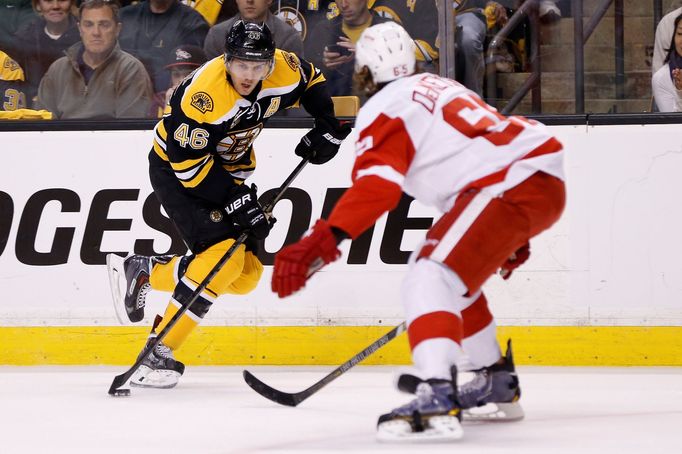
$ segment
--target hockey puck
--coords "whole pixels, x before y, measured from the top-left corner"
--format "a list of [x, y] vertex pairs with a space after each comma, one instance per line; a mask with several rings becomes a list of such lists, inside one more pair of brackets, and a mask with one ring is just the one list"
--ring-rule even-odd
[[112, 396], [117, 397], [127, 397], [131, 395], [130, 389], [116, 389], [112, 395]]

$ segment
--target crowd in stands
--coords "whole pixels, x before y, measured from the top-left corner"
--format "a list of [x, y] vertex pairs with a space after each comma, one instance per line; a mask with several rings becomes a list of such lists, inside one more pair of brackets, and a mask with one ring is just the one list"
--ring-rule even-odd
[[[355, 43], [364, 29], [373, 24], [393, 20], [402, 24], [415, 41], [417, 59], [422, 70], [438, 72], [438, 8], [434, 0], [313, 0], [305, 2], [290, 0], [126, 0], [0, 0], [0, 83], [1, 111], [29, 110], [49, 112], [56, 119], [156, 118], [163, 110], [170, 93], [180, 80], [205, 61], [223, 54], [225, 34], [238, 18], [266, 23], [272, 32], [278, 47], [310, 61], [323, 71], [332, 96], [350, 95]], [[484, 47], [492, 32], [500, 29], [523, 0], [462, 0], [453, 2], [456, 10], [457, 79], [478, 93], [482, 93], [484, 69]], [[547, 21], [555, 20], [562, 14], [554, 1], [540, 1], [540, 13]], [[512, 65], [521, 65], [518, 55]]]
[[655, 34], [654, 52], [652, 62], [652, 90], [654, 101], [654, 108], [661, 112], [682, 112], [682, 6], [670, 12], [663, 17], [657, 26]]

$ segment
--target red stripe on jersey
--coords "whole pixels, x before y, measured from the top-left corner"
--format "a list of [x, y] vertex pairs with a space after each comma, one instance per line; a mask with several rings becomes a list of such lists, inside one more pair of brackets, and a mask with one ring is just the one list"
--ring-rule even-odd
[[499, 171], [495, 172], [468, 184], [462, 191], [472, 188], [478, 188], [478, 189], [496, 184], [503, 181], [512, 165], [521, 160], [536, 157], [541, 155], [553, 153], [561, 151], [564, 147], [562, 145], [556, 138], [552, 137], [544, 143]]
[[493, 320], [493, 316], [489, 309], [485, 295], [481, 293], [474, 303], [462, 311], [463, 329], [463, 335], [465, 339], [479, 332], [488, 326]]
[[328, 220], [330, 225], [340, 229], [349, 235], [352, 239], [356, 238], [375, 223], [378, 218], [386, 211], [390, 211], [397, 206], [402, 195], [402, 189], [396, 184], [376, 176], [367, 176], [356, 181], [351, 188], [344, 193], [335, 206]]
[[463, 332], [462, 321], [458, 316], [450, 312], [440, 311], [428, 313], [421, 316], [414, 320], [408, 327], [408, 337], [412, 351], [421, 342], [429, 339], [440, 338], [448, 338], [461, 345]]
[[356, 153], [362, 153], [356, 159], [352, 174], [353, 182], [357, 177], [357, 171], [376, 166], [388, 165], [402, 175], [406, 174], [415, 154], [415, 150], [410, 137], [401, 118], [391, 118], [381, 113], [374, 121], [360, 132], [356, 147]]

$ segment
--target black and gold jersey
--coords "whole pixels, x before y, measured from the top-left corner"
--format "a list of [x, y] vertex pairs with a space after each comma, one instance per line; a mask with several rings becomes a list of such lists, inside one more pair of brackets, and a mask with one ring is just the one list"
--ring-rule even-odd
[[273, 72], [260, 83], [248, 97], [242, 97], [234, 88], [228, 78], [224, 56], [218, 56], [193, 72], [176, 88], [169, 101], [170, 111], [156, 124], [153, 149], [157, 156], [169, 164], [181, 185], [195, 196], [222, 205], [229, 194], [230, 188], [242, 182], [253, 173], [256, 167], [256, 155], [253, 148], [253, 143], [262, 130], [266, 121], [278, 111], [301, 103], [314, 117], [333, 113], [333, 106], [324, 86], [325, 79], [321, 72], [311, 64], [291, 53], [276, 49]]
[[0, 110], [7, 111], [12, 111], [27, 108], [25, 91], [27, 88], [23, 71], [19, 64], [11, 58], [4, 52], [0, 51]]

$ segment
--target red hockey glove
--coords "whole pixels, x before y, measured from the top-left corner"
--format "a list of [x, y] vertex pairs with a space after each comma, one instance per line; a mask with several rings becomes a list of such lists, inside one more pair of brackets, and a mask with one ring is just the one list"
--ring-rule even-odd
[[506, 280], [511, 276], [513, 270], [514, 270], [527, 261], [530, 255], [530, 246], [528, 242], [510, 256], [500, 269], [499, 273], [502, 278]]
[[289, 245], [278, 252], [275, 257], [272, 281], [272, 290], [281, 298], [291, 295], [304, 287], [309, 276], [323, 266], [336, 260], [342, 254], [337, 247], [337, 243], [329, 225], [325, 220], [318, 220], [309, 235], [304, 237], [296, 243]]

